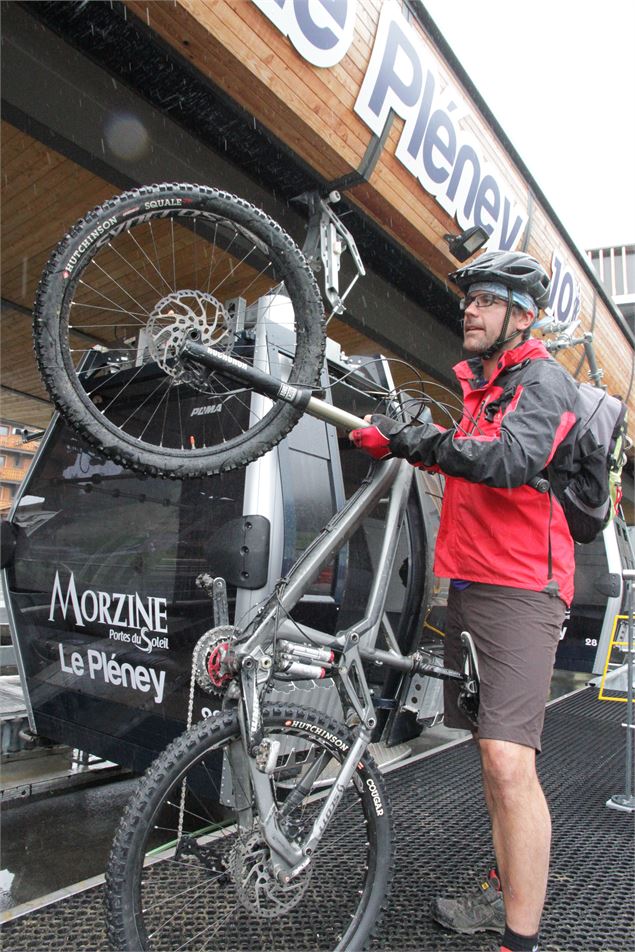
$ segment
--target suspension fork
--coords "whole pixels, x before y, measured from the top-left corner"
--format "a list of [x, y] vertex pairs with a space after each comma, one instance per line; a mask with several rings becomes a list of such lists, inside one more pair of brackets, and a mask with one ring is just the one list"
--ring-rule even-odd
[[[250, 789], [254, 799], [263, 837], [270, 849], [274, 873], [281, 882], [287, 883], [307, 866], [353, 775], [370, 742], [372, 731], [362, 725], [358, 728], [352, 744], [308, 836], [302, 844], [290, 840], [282, 830], [279, 819], [285, 815], [284, 807], [279, 809], [274, 793], [272, 774], [276, 764], [279, 742], [265, 739], [254, 745], [254, 726], [262, 739], [262, 717], [255, 675], [252, 666], [242, 670], [243, 691], [238, 710], [241, 739], [233, 745], [229, 755], [235, 790], [239, 784], [243, 792], [242, 819], [253, 822], [253, 814], [246, 801], [245, 792]], [[311, 791], [302, 790], [303, 797]]]
[[355, 739], [341, 767], [336, 776], [332, 787], [303, 845], [304, 860], [291, 871], [291, 875], [297, 875], [309, 862], [327, 826], [340, 802], [353, 775], [370, 742], [371, 736], [371, 731], [361, 725], [356, 732]]
[[248, 794], [252, 793], [263, 836], [270, 849], [274, 873], [281, 882], [288, 882], [291, 877], [291, 869], [303, 868], [306, 864], [304, 852], [300, 845], [288, 839], [280, 827], [278, 806], [274, 794], [272, 774], [276, 765], [279, 742], [263, 738], [259, 682], [259, 672], [264, 661], [268, 667], [270, 660], [264, 653], [260, 659], [252, 655], [244, 660], [241, 672], [242, 691], [238, 706], [238, 719], [241, 737], [232, 745], [228, 755], [235, 792], [240, 785], [240, 801], [235, 801], [239, 814], [239, 825], [246, 829], [253, 827], [254, 813]]
[[251, 783], [258, 814], [260, 818], [262, 835], [270, 848], [273, 871], [280, 882], [287, 883], [307, 867], [354, 774], [370, 742], [371, 732], [364, 728], [359, 728], [354, 741], [312, 826], [308, 836], [300, 843], [290, 840], [281, 829], [280, 820], [285, 814], [284, 806], [279, 810], [274, 796], [272, 776], [258, 767], [256, 757], [248, 755], [247, 760]]

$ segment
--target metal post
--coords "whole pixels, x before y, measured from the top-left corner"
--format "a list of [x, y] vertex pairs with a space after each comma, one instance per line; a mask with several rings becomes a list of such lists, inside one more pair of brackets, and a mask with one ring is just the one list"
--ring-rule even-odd
[[622, 574], [627, 586], [627, 697], [626, 731], [625, 788], [625, 793], [613, 795], [606, 804], [609, 808], [625, 812], [635, 812], [635, 788], [633, 784], [633, 750], [635, 743], [635, 734], [633, 720], [633, 685], [635, 641], [633, 636], [634, 632], [633, 603], [633, 587], [635, 580], [635, 570], [625, 569]]

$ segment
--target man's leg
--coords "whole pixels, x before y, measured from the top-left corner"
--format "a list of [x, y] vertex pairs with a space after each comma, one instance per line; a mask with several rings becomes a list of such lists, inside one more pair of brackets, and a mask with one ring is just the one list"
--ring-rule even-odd
[[[488, 877], [477, 890], [462, 897], [436, 897], [431, 904], [431, 914], [442, 926], [468, 935], [483, 930], [502, 931], [505, 924], [519, 936], [535, 936], [545, 896], [550, 843], [550, 817], [535, 771], [535, 750], [539, 750], [546, 701], [565, 608], [561, 600], [541, 593], [475, 583], [464, 590], [449, 593], [446, 634], [446, 667], [456, 667], [460, 660], [460, 631], [464, 628], [472, 634], [476, 645], [481, 681], [478, 739], [482, 759], [484, 792], [492, 823], [492, 831], [503, 893], [497, 892], [498, 878]], [[447, 726], [470, 727], [456, 712], [456, 696], [445, 683]], [[531, 865], [524, 875], [522, 868], [524, 861]], [[509, 893], [511, 910], [506, 916]]]
[[550, 853], [551, 825], [549, 810], [535, 770], [535, 749], [506, 741], [480, 739], [479, 746], [481, 755], [485, 797], [490, 814], [497, 866], [503, 888], [507, 924], [519, 935], [532, 935], [538, 932], [546, 892]]

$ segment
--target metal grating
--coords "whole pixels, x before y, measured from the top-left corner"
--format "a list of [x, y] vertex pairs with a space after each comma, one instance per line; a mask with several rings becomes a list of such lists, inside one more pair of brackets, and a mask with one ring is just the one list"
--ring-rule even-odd
[[[539, 770], [552, 813], [554, 830], [552, 872], [542, 931], [542, 952], [629, 952], [635, 945], [635, 920], [632, 903], [633, 851], [633, 817], [606, 809], [605, 800], [624, 789], [624, 754], [623, 705], [599, 702], [594, 691], [588, 689], [554, 704], [547, 712], [544, 741]], [[428, 905], [433, 896], [472, 888], [492, 862], [488, 821], [480, 796], [480, 772], [478, 758], [470, 743], [464, 743], [399, 767], [386, 778], [394, 812], [397, 867], [391, 902], [371, 949], [387, 952], [432, 952], [451, 949], [473, 952], [495, 948], [496, 938], [490, 933], [467, 937], [447, 933], [428, 919]], [[9, 923], [4, 929], [4, 952], [23, 950], [103, 950], [106, 946], [100, 886]], [[289, 937], [289, 948], [297, 949], [299, 936]]]

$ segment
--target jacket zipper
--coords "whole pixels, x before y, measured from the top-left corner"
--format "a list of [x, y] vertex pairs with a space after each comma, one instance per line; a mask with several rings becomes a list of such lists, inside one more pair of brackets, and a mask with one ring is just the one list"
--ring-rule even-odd
[[484, 410], [490, 399], [491, 394], [486, 394], [479, 406], [477, 412], [472, 421], [469, 421], [471, 428], [465, 432], [470, 434], [475, 432], [477, 430], [479, 422], [484, 412]]

